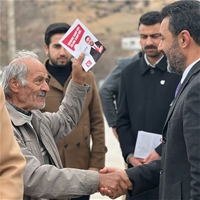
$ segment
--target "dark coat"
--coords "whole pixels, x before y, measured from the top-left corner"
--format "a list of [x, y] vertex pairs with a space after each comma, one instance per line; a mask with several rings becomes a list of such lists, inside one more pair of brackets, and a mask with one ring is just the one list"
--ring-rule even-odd
[[[181, 78], [181, 76], [174, 74], [169, 73], [167, 70], [167, 63], [165, 57], [157, 64], [155, 68], [149, 67], [145, 61], [144, 56], [133, 63], [129, 65], [122, 71], [120, 87], [119, 93], [117, 127], [117, 131], [124, 158], [126, 159], [129, 154], [134, 152], [138, 131], [141, 130], [150, 132], [160, 134], [162, 133], [162, 129], [168, 113], [172, 100], [173, 100], [176, 88]], [[161, 147], [156, 149], [157, 153], [161, 156]]]
[[127, 170], [128, 175], [134, 185], [133, 189], [131, 192], [132, 196], [159, 185], [159, 176], [160, 178], [160, 199], [165, 200], [169, 200], [173, 199], [180, 200], [193, 200], [200, 199], [200, 77], [200, 61], [194, 65], [186, 77], [169, 111], [163, 130], [163, 151], [162, 160], [154, 161], [152, 163]]
[[130, 57], [127, 57], [119, 59], [115, 67], [114, 68], [106, 78], [99, 90], [99, 93], [101, 100], [104, 113], [105, 116], [109, 126], [114, 128], [116, 127], [117, 115], [117, 107], [116, 103], [117, 103], [119, 89], [120, 81], [120, 76], [123, 69], [128, 65], [138, 59], [142, 56], [142, 53], [140, 52], [135, 55]]

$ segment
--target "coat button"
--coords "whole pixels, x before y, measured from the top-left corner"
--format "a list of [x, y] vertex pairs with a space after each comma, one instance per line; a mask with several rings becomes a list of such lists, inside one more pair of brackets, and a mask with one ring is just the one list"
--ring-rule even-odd
[[81, 146], [80, 145], [79, 141], [77, 144], [77, 147]]
[[89, 139], [88, 138], [88, 136], [85, 136], [85, 140]]
[[68, 146], [68, 144], [66, 144], [65, 143], [64, 148], [67, 148]]
[[163, 174], [163, 170], [160, 170], [159, 174], [160, 173], [161, 176]]
[[151, 69], [150, 72], [152, 74], [156, 73], [155, 72], [154, 69]]
[[108, 149], [105, 145], [105, 154], [108, 150]]

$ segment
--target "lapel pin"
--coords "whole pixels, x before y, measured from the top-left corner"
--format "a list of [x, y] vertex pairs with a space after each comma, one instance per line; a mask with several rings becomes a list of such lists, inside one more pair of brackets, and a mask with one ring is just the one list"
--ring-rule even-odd
[[165, 83], [165, 80], [161, 80], [160, 83], [162, 85], [166, 84]]

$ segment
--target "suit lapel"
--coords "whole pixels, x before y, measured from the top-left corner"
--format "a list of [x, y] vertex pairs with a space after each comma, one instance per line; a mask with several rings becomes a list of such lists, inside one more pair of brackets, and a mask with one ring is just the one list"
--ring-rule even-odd
[[196, 73], [200, 71], [200, 61], [198, 61], [192, 68], [188, 74], [187, 75], [183, 83], [182, 84], [180, 89], [176, 97], [173, 101], [172, 105], [168, 113], [168, 115], [165, 122], [163, 129], [163, 133], [164, 131], [167, 127], [168, 121], [169, 121], [171, 117], [175, 107], [178, 101], [180, 96], [183, 91], [187, 86], [188, 85], [190, 80], [192, 76], [196, 74]]

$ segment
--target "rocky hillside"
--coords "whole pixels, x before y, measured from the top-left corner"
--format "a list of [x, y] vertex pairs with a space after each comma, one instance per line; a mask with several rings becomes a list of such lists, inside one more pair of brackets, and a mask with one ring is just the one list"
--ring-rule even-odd
[[[50, 0], [42, 1], [44, 0], [15, 0], [15, 16], [16, 38], [16, 43], [17, 49], [26, 49], [35, 51], [43, 62], [46, 57], [43, 48], [43, 35], [46, 27], [53, 22], [65, 22], [72, 24], [76, 18], [83, 22], [88, 29], [106, 46], [107, 50], [97, 63], [93, 68], [97, 80], [105, 78], [120, 57], [132, 55], [134, 52], [121, 50], [121, 37], [129, 37], [137, 34], [137, 29], [138, 17], [145, 12], [153, 10], [160, 10], [164, 4], [174, 1], [172, 0], [139, 0], [141, 1], [133, 0], [129, 1], [109, 0], [59, 0], [54, 1]], [[7, 20], [7, 1], [0, 1], [0, 11], [1, 15], [0, 22], [0, 47], [1, 51], [0, 58], [0, 66], [2, 67], [9, 63], [8, 44], [9, 39], [7, 36], [8, 29]]]

